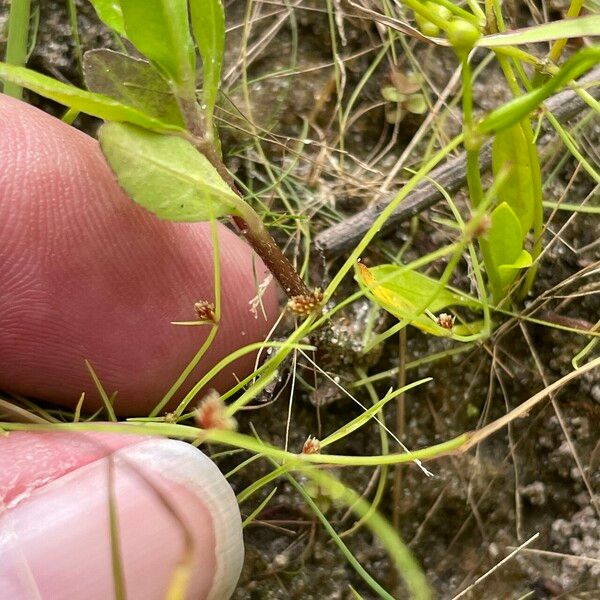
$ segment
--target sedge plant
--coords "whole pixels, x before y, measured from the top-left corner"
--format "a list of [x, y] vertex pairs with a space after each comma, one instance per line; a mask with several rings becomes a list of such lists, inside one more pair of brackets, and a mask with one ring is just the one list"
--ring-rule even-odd
[[[391, 391], [380, 400], [372, 394], [373, 406], [320, 441], [314, 441], [301, 453], [288, 452], [257, 437], [222, 428], [209, 427], [198, 418], [196, 427], [181, 423], [198, 414], [193, 408], [197, 395], [211, 378], [243, 354], [270, 346], [272, 353], [265, 363], [221, 397], [223, 423], [228, 423], [270, 383], [290, 352], [315, 349], [305, 340], [352, 301], [365, 294], [399, 318], [401, 327], [409, 323], [429, 333], [471, 343], [491, 332], [490, 307], [498, 313], [529, 293], [535, 276], [535, 263], [541, 252], [542, 202], [539, 162], [531, 120], [547, 97], [569, 84], [600, 60], [599, 48], [584, 48], [559, 67], [560, 50], [554, 50], [550, 61], [542, 61], [520, 49], [521, 44], [552, 40], [581, 35], [599, 34], [600, 19], [587, 17], [505, 34], [498, 1], [488, 0], [483, 12], [476, 1], [467, 3], [406, 1], [425, 40], [454, 49], [462, 67], [464, 131], [427, 159], [379, 216], [321, 294], [310, 290], [272, 239], [255, 210], [243, 199], [224, 163], [214, 115], [218, 95], [225, 39], [225, 22], [221, 0], [123, 0], [116, 1], [91, 0], [100, 18], [114, 33], [130, 41], [144, 58], [102, 49], [87, 52], [82, 59], [87, 91], [74, 87], [14, 64], [0, 64], [0, 76], [15, 95], [24, 87], [67, 106], [105, 120], [98, 134], [102, 149], [121, 186], [137, 202], [161, 218], [176, 221], [210, 221], [229, 216], [275, 276], [296, 307], [308, 317], [295, 328], [286, 341], [250, 345], [223, 359], [186, 394], [174, 412], [164, 416], [160, 414], [181, 383], [181, 377], [149, 417], [134, 419], [127, 425], [88, 423], [47, 423], [38, 429], [103, 430], [171, 436], [197, 443], [212, 442], [240, 449], [272, 462], [273, 470], [238, 494], [240, 505], [280, 477], [285, 477], [301, 494], [356, 571], [380, 598], [394, 597], [360, 566], [314, 500], [298, 483], [299, 476], [309, 478], [332, 502], [348, 506], [385, 546], [412, 596], [423, 600], [431, 596], [424, 574], [392, 526], [366, 500], [318, 466], [328, 465], [380, 467], [429, 460], [451, 453], [466, 451], [572, 379], [598, 366], [598, 360], [583, 365], [511, 413], [481, 429], [420, 450], [368, 456], [347, 456], [323, 451], [375, 419], [384, 432], [383, 410], [391, 399], [425, 380]], [[455, 218], [460, 234], [453, 243], [403, 266], [383, 265], [370, 269], [357, 262], [391, 213], [428, 173], [462, 144], [466, 150], [471, 217], [464, 223], [456, 210]], [[473, 78], [470, 61], [474, 48], [488, 48], [499, 61], [514, 99], [480, 119], [473, 112]], [[471, 254], [478, 293], [477, 297], [453, 288], [448, 283], [464, 250]], [[321, 306], [333, 298], [341, 282], [355, 268], [361, 290], [320, 313]], [[485, 191], [478, 162], [481, 146], [493, 137], [493, 184]], [[439, 280], [426, 276], [420, 271], [437, 259], [448, 257], [448, 266]], [[483, 320], [456, 322], [451, 306], [483, 312]], [[2, 430], [35, 429], [32, 425], [1, 423]], [[535, 65], [537, 76], [528, 80], [521, 64]], [[273, 491], [246, 520], [250, 522], [272, 497]], [[202, 79], [197, 77], [196, 46], [202, 62]], [[216, 310], [210, 316], [218, 327], [218, 293]], [[215, 291], [218, 287], [218, 262], [215, 258]], [[101, 394], [111, 415], [109, 395]], [[356, 385], [369, 383], [364, 372]], [[595, 110], [598, 104], [588, 95], [587, 100]], [[475, 244], [484, 262], [480, 268]], [[234, 402], [223, 404], [237, 393]]]

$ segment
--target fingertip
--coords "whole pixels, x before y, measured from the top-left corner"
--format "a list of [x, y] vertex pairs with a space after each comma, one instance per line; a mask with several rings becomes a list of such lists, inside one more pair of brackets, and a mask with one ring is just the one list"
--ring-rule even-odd
[[[191, 445], [166, 439], [128, 440], [127, 444], [86, 463], [87, 450], [95, 441], [102, 448], [115, 443], [114, 435], [86, 433], [80, 465], [67, 472], [54, 474], [42, 485], [32, 488], [0, 512], [0, 589], [12, 600], [27, 600], [33, 590], [42, 598], [85, 598], [99, 600], [112, 596], [115, 576], [111, 555], [111, 532], [115, 524], [127, 597], [151, 600], [165, 597], [178, 565], [187, 562], [191, 576], [187, 583], [187, 596], [207, 600], [224, 600], [232, 593], [240, 573], [243, 556], [240, 515], [232, 490], [213, 462]], [[36, 458], [43, 459], [49, 446], [59, 461], [61, 444], [69, 456], [82, 434], [23, 434], [32, 444], [29, 455], [32, 465], [27, 471], [35, 477]], [[14, 439], [10, 433], [0, 444], [10, 454]], [[35, 443], [41, 435], [47, 447], [40, 454]], [[117, 520], [111, 524], [110, 501], [113, 501]]]
[[[0, 94], [0, 158], [6, 167], [0, 176], [0, 228], [4, 242], [0, 250], [0, 330], [0, 385], [11, 391], [74, 406], [83, 390], [86, 394], [84, 410], [92, 410], [101, 404], [83, 361], [91, 363], [108, 393], [118, 391], [117, 411], [121, 414], [147, 414], [174, 382], [206, 338], [207, 327], [175, 327], [170, 322], [194, 320], [194, 303], [200, 300], [214, 301], [213, 251], [209, 224], [172, 223], [160, 221], [124, 196], [94, 140], [33, 107]], [[278, 304], [275, 284], [260, 290], [267, 276], [264, 266], [244, 242], [219, 223], [222, 288], [222, 317], [217, 337], [187, 386], [227, 355], [244, 345], [264, 339], [276, 319]], [[246, 354], [217, 377], [212, 385], [223, 391], [253, 370], [255, 354]], [[254, 314], [250, 307], [258, 293], [262, 303]]]

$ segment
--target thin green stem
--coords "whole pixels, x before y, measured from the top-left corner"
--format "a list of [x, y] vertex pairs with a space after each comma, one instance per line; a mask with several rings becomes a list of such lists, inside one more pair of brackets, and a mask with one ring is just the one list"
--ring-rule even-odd
[[463, 134], [456, 136], [453, 140], [426, 162], [404, 186], [396, 196], [386, 207], [375, 220], [367, 232], [355, 248], [338, 272], [334, 277], [324, 293], [324, 302], [328, 301], [349, 271], [353, 268], [362, 254], [400, 203], [421, 181], [427, 174], [449, 154], [461, 144], [463, 140]]
[[[24, 66], [27, 60], [29, 31], [30, 9], [30, 0], [12, 0], [10, 4], [10, 10], [8, 24], [8, 36], [5, 57], [5, 62], [12, 65], [20, 66]], [[5, 94], [21, 99], [23, 90], [21, 86], [5, 81], [3, 90]]]
[[214, 307], [215, 321], [212, 325], [207, 337], [196, 354], [186, 366], [172, 386], [150, 413], [149, 417], [156, 417], [165, 407], [181, 387], [200, 361], [212, 344], [218, 332], [221, 315], [221, 279], [220, 256], [220, 247], [218, 233], [218, 227], [216, 219], [210, 219], [213, 254], [214, 294]]
[[77, 63], [77, 68], [80, 76], [83, 77], [83, 55], [79, 33], [77, 18], [77, 8], [74, 0], [67, 0], [67, 6], [69, 18], [69, 22]]

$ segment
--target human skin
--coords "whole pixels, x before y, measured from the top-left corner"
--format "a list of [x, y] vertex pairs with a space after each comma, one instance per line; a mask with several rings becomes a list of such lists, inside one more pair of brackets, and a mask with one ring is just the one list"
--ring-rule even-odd
[[[108, 600], [114, 597], [115, 576], [111, 556], [111, 530], [109, 512], [109, 491], [114, 499], [118, 533], [115, 537], [120, 551], [126, 597], [130, 600], [164, 600], [178, 564], [187, 560], [190, 577], [184, 583], [188, 600], [225, 600], [233, 590], [242, 566], [243, 548], [240, 515], [233, 492], [214, 464], [196, 448], [183, 442], [130, 435], [67, 432], [55, 433], [14, 432], [0, 438], [0, 598], [14, 600]], [[109, 485], [109, 467], [113, 474]]]
[[[85, 391], [84, 413], [101, 405], [84, 363], [89, 360], [109, 394], [117, 390], [116, 412], [122, 415], [147, 415], [174, 381], [207, 336], [207, 327], [177, 327], [170, 321], [193, 320], [196, 300], [213, 300], [213, 260], [210, 225], [163, 223], [133, 203], [119, 188], [95, 140], [34, 108], [0, 93], [0, 389], [73, 408]], [[113, 597], [114, 578], [110, 549], [108, 469], [113, 464], [115, 500], [127, 598], [163, 599], [176, 566], [187, 554], [192, 558], [187, 598], [224, 600], [237, 580], [243, 555], [240, 519], [233, 492], [212, 462], [191, 445], [171, 440], [102, 434], [16, 432], [0, 437], [0, 597], [8, 593], [12, 599], [93, 600]], [[222, 316], [218, 335], [188, 383], [193, 382], [219, 360], [245, 344], [265, 339], [278, 310], [276, 292], [271, 285], [262, 296], [263, 307], [254, 318], [248, 304], [266, 273], [247, 245], [219, 224], [222, 284]], [[252, 371], [255, 355], [250, 353], [217, 376], [211, 385], [222, 391]], [[220, 569], [223, 583], [216, 589], [214, 573]]]
[[[117, 392], [115, 410], [122, 415], [145, 415], [153, 408], [197, 351], [208, 332], [208, 326], [190, 327], [171, 325], [172, 321], [194, 321], [194, 302], [213, 299], [213, 259], [209, 223], [173, 223], [161, 221], [131, 201], [118, 186], [95, 140], [33, 107], [0, 94], [0, 310], [0, 388], [73, 407], [85, 390], [84, 412], [99, 407], [99, 399], [84, 362], [89, 360], [107, 393]], [[263, 308], [253, 315], [248, 306], [266, 275], [264, 267], [242, 240], [219, 223], [222, 285], [222, 315], [218, 334], [190, 382], [239, 347], [265, 338], [277, 313], [277, 294], [272, 284], [262, 296]], [[222, 391], [252, 370], [255, 354], [247, 354], [215, 379], [211, 385]]]

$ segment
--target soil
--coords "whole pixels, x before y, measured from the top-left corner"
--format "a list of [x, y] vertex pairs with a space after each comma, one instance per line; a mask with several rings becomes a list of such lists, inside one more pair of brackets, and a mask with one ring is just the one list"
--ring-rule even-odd
[[[436, 597], [447, 600], [474, 584], [461, 598], [600, 598], [600, 373], [590, 372], [561, 391], [553, 404], [548, 401], [465, 456], [440, 459], [428, 465], [435, 475], [428, 478], [415, 466], [403, 466], [398, 514], [401, 534], [425, 570]], [[386, 123], [381, 88], [389, 84], [390, 64], [385, 58], [358, 96], [355, 108], [364, 108], [364, 115], [350, 126], [344, 150], [348, 158], [322, 148], [336, 144], [335, 96], [329, 23], [325, 3], [306, 0], [300, 3], [255, 3], [249, 46], [258, 48], [248, 59], [250, 108], [241, 93], [240, 50], [243, 46], [244, 2], [226, 3], [230, 31], [224, 75], [228, 100], [222, 100], [223, 144], [229, 166], [250, 185], [260, 187], [266, 181], [248, 132], [249, 113], [267, 141], [262, 146], [273, 164], [287, 166], [297, 138], [310, 139], [294, 172], [302, 195], [299, 210], [314, 233], [379, 197], [381, 183], [424, 117], [412, 114], [396, 128]], [[587, 342], [583, 337], [541, 325], [525, 324], [531, 347], [515, 322], [486, 344], [409, 370], [408, 381], [431, 376], [433, 381], [406, 395], [404, 443], [411, 448], [425, 447], [473, 429], [507, 412], [546, 385], [572, 370], [571, 360]], [[275, 497], [245, 532], [247, 558], [235, 599], [352, 599], [351, 585], [364, 598], [376, 597], [341, 555], [288, 481], [280, 480]], [[599, 319], [598, 276], [577, 277], [566, 287], [562, 283], [598, 261], [600, 229], [597, 217], [557, 211], [544, 237], [549, 244], [529, 303], [545, 293], [548, 299], [538, 317], [588, 329]], [[372, 374], [398, 367], [398, 338], [392, 338], [378, 352], [364, 356], [360, 342], [370, 308], [361, 300], [321, 334], [319, 366], [366, 405], [371, 402], [363, 387], [349, 387], [357, 378], [357, 365]], [[358, 414], [360, 409], [338, 387], [299, 357], [301, 381], [295, 387], [288, 447], [298, 451], [308, 435], [332, 431]], [[40, 26], [30, 66], [79, 85], [81, 81], [63, 0], [39, 0]], [[355, 57], [344, 62], [345, 104], [372, 62], [382, 39], [373, 21], [349, 17], [349, 4], [331, 2], [344, 17], [336, 24], [340, 56]], [[378, 265], [408, 242], [403, 260], [412, 260], [448, 241], [437, 220], [449, 212], [439, 205], [372, 246], [364, 259]], [[251, 426], [273, 443], [283, 447], [290, 390], [287, 370], [283, 369], [280, 382], [262, 400], [275, 400], [241, 419], [242, 430]], [[559, 164], [551, 155], [557, 143], [548, 136], [540, 142], [549, 156], [544, 177], [558, 164], [558, 172], [545, 191], [545, 199], [579, 203], [593, 190], [592, 180], [580, 169], [571, 158]], [[407, 598], [383, 549], [364, 528], [344, 540], [363, 566], [397, 598]], [[411, 43], [411, 48], [433, 89], [442, 91], [457, 66], [451, 52]], [[98, 22], [88, 2], [76, 2], [82, 48], [114, 47], [114, 39]], [[508, 98], [500, 73], [491, 67], [484, 70], [476, 87], [477, 110], [487, 110]], [[408, 328], [405, 360], [409, 362], [457, 346]], [[376, 454], [381, 451], [376, 426], [365, 426], [336, 448], [336, 453]], [[337, 470], [345, 482], [372, 497], [372, 469]], [[311, 284], [322, 285], [336, 271], [342, 258], [312, 261]], [[580, 140], [592, 159], [600, 143], [600, 121], [588, 121]], [[256, 461], [231, 481], [238, 491], [268, 471], [269, 465]], [[507, 3], [512, 25], [523, 26], [534, 22], [524, 3]], [[326, 515], [339, 532], [353, 525], [342, 509], [331, 505]], [[539, 537], [477, 585], [477, 579], [535, 534]], [[381, 510], [391, 519], [394, 470], [390, 470]], [[457, 127], [461, 111], [456, 108], [441, 132], [449, 138]], [[398, 382], [393, 374], [375, 385], [380, 397]], [[29, 94], [27, 99], [56, 115], [63, 109]], [[411, 64], [399, 44], [397, 69], [408, 73]], [[469, 290], [467, 269], [457, 271], [453, 284]], [[242, 511], [248, 515], [273, 488], [269, 486]], [[93, 134], [94, 119], [79, 119], [76, 125]], [[340, 289], [340, 298], [356, 289], [349, 278]], [[377, 329], [393, 323], [382, 313], [375, 318]], [[365, 166], [389, 142], [389, 147], [377, 164]], [[273, 230], [283, 244], [288, 241], [289, 230]], [[224, 471], [236, 464], [232, 457], [218, 461]], [[387, 425], [394, 428], [394, 409], [387, 410]], [[410, 162], [416, 164], [425, 145], [419, 145]], [[268, 198], [272, 210], [283, 210], [275, 198]], [[240, 109], [236, 119], [229, 114], [233, 104]], [[435, 264], [431, 271], [438, 274], [443, 264]], [[308, 134], [301, 129], [308, 118]]]

